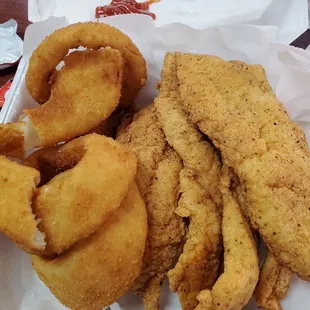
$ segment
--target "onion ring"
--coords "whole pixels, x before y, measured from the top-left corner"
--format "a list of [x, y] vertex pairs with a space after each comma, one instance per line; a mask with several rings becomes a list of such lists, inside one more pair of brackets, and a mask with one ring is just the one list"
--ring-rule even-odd
[[42, 281], [46, 284], [55, 296], [66, 306], [71, 309], [88, 310], [96, 310], [109, 305], [126, 292], [130, 287], [140, 272], [144, 250], [147, 231], [147, 218], [145, 206], [135, 183], [133, 183], [129, 191], [127, 196], [118, 210], [105, 221], [98, 231], [85, 240], [78, 243], [66, 253], [54, 259], [47, 259], [41, 256], [32, 256], [32, 262], [34, 269], [37, 273]]
[[118, 105], [121, 93], [121, 86], [123, 75], [123, 59], [119, 51], [111, 48], [107, 48], [99, 51], [90, 50], [73, 52], [64, 58], [64, 65], [61, 70], [54, 74], [51, 89], [51, 95], [48, 101], [38, 108], [32, 109], [26, 109], [24, 112], [28, 120], [28, 127], [34, 127], [39, 139], [30, 139], [38, 141], [37, 145], [32, 145], [32, 147], [44, 146], [44, 147], [53, 145], [63, 141], [68, 141], [74, 138], [85, 134], [108, 118]]
[[68, 249], [78, 241], [94, 233], [111, 214], [117, 210], [127, 194], [130, 186], [134, 179], [136, 172], [136, 158], [128, 149], [112, 139], [95, 134], [91, 134], [74, 140], [66, 144], [52, 148], [42, 149], [32, 154], [25, 160], [24, 164], [35, 168], [41, 172], [42, 183], [32, 198], [32, 208], [39, 221], [38, 228], [45, 233], [47, 246], [45, 254], [55, 253], [59, 254]]
[[140, 90], [145, 83], [146, 79], [146, 63], [141, 53], [129, 37], [116, 28], [106, 24], [89, 22], [87, 23], [79, 23], [73, 24], [55, 31], [42, 42], [33, 53], [30, 59], [29, 66], [26, 77], [26, 85], [30, 94], [37, 102], [42, 104], [47, 101], [50, 96], [50, 86], [49, 84], [51, 76], [59, 62], [63, 59], [71, 48], [76, 48], [83, 46], [92, 49], [97, 49], [108, 46], [119, 50], [126, 62], [127, 70], [127, 77], [124, 82], [121, 100], [121, 105], [125, 106], [132, 103]]
[[19, 158], [23, 158], [25, 154], [24, 145], [25, 140], [24, 135], [26, 128], [26, 124], [22, 122], [17, 123], [7, 124], [0, 124], [0, 154], [10, 157]]
[[45, 247], [44, 236], [37, 228], [37, 223], [31, 208], [31, 200], [35, 192], [37, 186], [40, 181], [40, 172], [30, 167], [26, 167], [10, 160], [3, 156], [0, 156], [0, 181], [1, 185], [0, 190], [0, 230], [19, 245], [23, 249], [29, 252], [39, 252], [43, 251]]

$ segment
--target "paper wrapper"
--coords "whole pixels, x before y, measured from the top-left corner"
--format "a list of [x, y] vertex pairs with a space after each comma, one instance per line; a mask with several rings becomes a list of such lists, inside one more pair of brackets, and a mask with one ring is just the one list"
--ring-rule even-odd
[[[160, 26], [171, 23], [179, 22], [190, 26], [197, 29], [204, 29], [208, 27], [238, 23], [255, 24], [276, 26], [278, 28], [277, 35], [277, 42], [282, 43], [289, 44], [302, 34], [308, 27], [308, 14], [307, 9], [308, 5], [307, 0], [200, 0], [162, 0], [151, 5], [150, 10], [156, 14], [157, 18], [155, 21], [156, 26]], [[46, 0], [28, 0], [28, 17], [30, 21], [35, 22], [41, 21], [51, 16], [61, 17], [66, 16], [70, 23], [84, 21], [95, 20], [95, 7], [109, 4], [111, 0]]]
[[0, 24], [0, 71], [16, 64], [17, 64], [22, 55], [23, 47], [23, 42], [20, 37], [16, 34], [17, 28], [17, 24], [14, 19], [10, 19], [10, 20], [4, 23]]
[[[167, 51], [173, 51], [214, 54], [227, 60], [238, 59], [252, 64], [257, 63], [262, 64], [266, 70], [268, 78], [277, 96], [285, 105], [292, 119], [297, 122], [304, 128], [309, 142], [310, 136], [310, 52], [288, 46], [273, 43], [276, 39], [276, 27], [236, 25], [225, 26], [203, 30], [196, 30], [182, 24], [172, 24], [157, 28], [149, 17], [143, 16], [126, 15], [107, 18], [105, 22], [114, 25], [129, 35], [139, 48], [145, 57], [148, 68], [148, 78], [147, 85], [140, 94], [137, 101], [140, 106], [150, 104], [156, 95], [156, 90], [155, 86], [160, 76], [164, 56]], [[18, 249], [4, 236], [0, 234], [0, 291], [1, 309], [20, 310], [56, 310], [65, 309], [57, 301], [35, 274], [32, 269], [29, 256]], [[28, 94], [25, 85], [25, 74], [29, 56], [42, 39], [56, 29], [67, 24], [66, 19], [51, 18], [44, 22], [33, 24], [27, 30], [25, 38], [25, 53], [12, 86], [11, 97], [5, 104], [0, 120], [6, 122], [15, 121], [25, 107], [33, 107], [37, 105]], [[295, 277], [288, 295], [282, 303], [285, 310], [310, 310], [309, 284]], [[112, 310], [143, 310], [140, 298], [128, 294], [111, 306]], [[176, 294], [170, 293], [166, 282], [164, 288], [161, 302], [164, 310], [181, 310]], [[250, 310], [258, 310], [256, 304], [252, 301], [245, 309]]]

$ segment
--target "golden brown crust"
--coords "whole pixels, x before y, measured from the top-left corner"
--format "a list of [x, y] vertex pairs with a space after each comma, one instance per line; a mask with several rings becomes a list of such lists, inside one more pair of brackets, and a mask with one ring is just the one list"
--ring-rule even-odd
[[224, 271], [211, 290], [202, 291], [198, 296], [199, 304], [195, 309], [198, 310], [225, 310], [229, 309], [234, 310], [241, 310], [249, 301], [253, 293], [257, 283], [259, 275], [259, 265], [256, 243], [253, 237], [250, 227], [230, 189], [231, 183], [231, 176], [227, 167], [224, 167], [221, 188], [223, 203], [223, 214], [222, 229], [224, 248]]
[[196, 296], [201, 290], [211, 289], [218, 276], [221, 256], [221, 195], [219, 191], [220, 171], [220, 160], [214, 149], [197, 130], [182, 110], [179, 101], [175, 59], [173, 55], [167, 54], [165, 59], [160, 86], [160, 93], [155, 101], [155, 105], [160, 123], [170, 146], [174, 148], [183, 161], [184, 167], [180, 173], [180, 196], [176, 213], [183, 217], [189, 218], [189, 229], [183, 251], [174, 268], [168, 274], [171, 289], [178, 293], [183, 310], [193, 310], [198, 303]]
[[306, 141], [295, 124], [291, 122], [283, 106], [276, 98], [267, 82], [263, 69], [259, 66], [249, 66], [252, 70], [246, 70], [247, 66], [242, 67], [238, 62], [227, 62], [215, 56], [202, 55], [178, 54], [177, 59], [177, 70], [183, 107], [190, 116], [191, 120], [207, 135], [221, 152], [224, 163], [233, 168], [240, 179], [246, 190], [246, 203], [248, 215], [254, 228], [258, 230], [270, 250], [279, 262], [292, 270], [304, 279], [310, 280], [310, 211], [310, 160], [309, 153], [305, 146]]
[[198, 180], [206, 189], [210, 195], [213, 202], [220, 207], [221, 203], [221, 196], [219, 192], [220, 172], [220, 159], [215, 149], [198, 130], [182, 109], [182, 105], [180, 99], [176, 67], [176, 63], [174, 55], [167, 53], [162, 71], [162, 76], [160, 84], [160, 93], [156, 100], [155, 104], [158, 114], [159, 119], [165, 135], [169, 143], [176, 151], [182, 159], [185, 166], [196, 170]]
[[45, 233], [49, 253], [61, 253], [79, 240], [87, 237], [94, 232], [116, 211], [127, 194], [130, 185], [133, 181], [136, 173], [136, 158], [130, 150], [110, 138], [92, 134], [74, 140], [62, 146], [47, 150], [43, 150], [33, 153], [24, 163], [28, 165], [33, 165], [41, 170], [44, 179], [48, 182], [37, 189], [36, 194], [32, 199], [34, 212], [39, 220], [39, 228]]
[[194, 309], [198, 303], [196, 297], [203, 289], [211, 289], [219, 275], [219, 270], [221, 262], [222, 247], [221, 228], [221, 220], [220, 213], [216, 206], [212, 201], [207, 191], [200, 183], [196, 181], [197, 176], [192, 169], [184, 168], [180, 174], [180, 191], [181, 195], [176, 213], [181, 216], [189, 218], [189, 226], [183, 251], [178, 260], [176, 265], [168, 274], [171, 290], [177, 292], [183, 309], [188, 310]]
[[140, 273], [147, 231], [147, 217], [144, 203], [135, 184], [132, 184], [128, 193], [121, 206], [115, 213], [110, 215], [95, 233], [88, 238], [79, 242], [67, 252], [55, 259], [48, 259], [38, 256], [32, 256], [32, 263], [35, 270], [41, 279], [64, 305], [73, 310], [96, 310], [109, 305], [126, 292], [130, 287], [135, 279]]
[[146, 310], [159, 310], [161, 309], [159, 303], [159, 297], [161, 293], [161, 288], [163, 280], [165, 276], [165, 274], [156, 274], [148, 280], [145, 284], [143, 290], [143, 296], [142, 294], [143, 299], [143, 303], [145, 307]]
[[22, 122], [7, 124], [0, 124], [0, 154], [10, 157], [19, 158], [23, 158], [25, 154], [24, 136], [26, 124]]
[[160, 285], [171, 265], [181, 252], [182, 246], [182, 242], [185, 231], [183, 219], [174, 213], [177, 206], [179, 186], [179, 175], [182, 165], [180, 158], [176, 153], [167, 143], [156, 116], [155, 107], [151, 105], [142, 110], [131, 119], [125, 120], [118, 133], [117, 140], [126, 145], [134, 152], [138, 159], [138, 169], [136, 179], [138, 186], [147, 208], [149, 230], [144, 258], [144, 263], [140, 277], [137, 279], [132, 289], [136, 292], [144, 295], [145, 308], [150, 310], [153, 309], [159, 309]]
[[[146, 66], [144, 58], [138, 49], [129, 37], [116, 28], [106, 24], [89, 22], [87, 23], [76, 23], [57, 30], [43, 41], [32, 54], [30, 60], [26, 78], [26, 83], [28, 91], [35, 100], [40, 103], [46, 102], [50, 96], [50, 90], [49, 81], [51, 76], [59, 62], [63, 60], [70, 48], [77, 48], [81, 46], [96, 50], [100, 48], [109, 46], [120, 51], [126, 62], [126, 78], [124, 82], [122, 92], [121, 105], [125, 106], [131, 104], [146, 81]], [[86, 86], [82, 84], [81, 87]]]
[[259, 281], [254, 294], [259, 307], [268, 310], [281, 310], [282, 308], [279, 302], [284, 298], [288, 291], [292, 276], [292, 272], [288, 269], [280, 265], [270, 251], [268, 251], [265, 261], [261, 270], [260, 275]]
[[107, 47], [106, 49], [97, 51], [90, 50], [73, 52], [64, 59], [64, 66], [54, 75], [51, 90], [51, 94], [47, 102], [38, 108], [25, 110], [24, 112], [29, 118], [39, 137], [39, 146], [51, 146], [60, 142], [69, 141], [75, 137], [88, 133], [90, 130], [99, 125], [111, 115], [118, 105], [121, 92], [123, 77], [123, 59], [119, 51]]
[[0, 211], [0, 230], [4, 233], [26, 251], [33, 253], [43, 251], [45, 247], [44, 239], [44, 235], [39, 232], [37, 228], [37, 223], [31, 207], [33, 196], [36, 190], [36, 187], [40, 180], [40, 172], [30, 167], [25, 167], [17, 163], [13, 162], [2, 156], [0, 156]]

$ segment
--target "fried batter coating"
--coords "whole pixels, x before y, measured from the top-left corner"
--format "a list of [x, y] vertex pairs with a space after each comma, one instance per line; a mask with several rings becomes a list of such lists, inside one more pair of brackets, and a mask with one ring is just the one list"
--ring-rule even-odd
[[[111, 47], [114, 49], [119, 50], [125, 61], [126, 68], [125, 69], [126, 74], [122, 89], [121, 105], [126, 106], [132, 103], [145, 83], [146, 79], [146, 63], [141, 53], [129, 37], [115, 27], [106, 24], [95, 22], [89, 22], [85, 23], [78, 23], [67, 26], [56, 31], [46, 38], [43, 41], [36, 49], [30, 57], [29, 66], [26, 77], [26, 86], [31, 96], [39, 103], [45, 103], [49, 98], [51, 94], [50, 76], [54, 71], [56, 67], [65, 57], [70, 49], [82, 46], [91, 49], [97, 50], [102, 47]], [[82, 89], [86, 90], [92, 84], [82, 81], [77, 78], [74, 82]], [[91, 90], [87, 93], [91, 94], [94, 90]], [[98, 66], [102, 66], [102, 63], [97, 63]]]
[[23, 166], [17, 163], [13, 162], [2, 156], [0, 156], [0, 231], [4, 233], [22, 248], [33, 253], [43, 251], [45, 247], [44, 236], [37, 228], [37, 222], [31, 208], [31, 202], [37, 186], [40, 181], [40, 173], [35, 169]]
[[127, 148], [112, 139], [95, 134], [91, 134], [74, 140], [59, 147], [39, 150], [31, 155], [24, 163], [38, 169], [42, 174], [42, 178], [46, 184], [41, 184], [32, 198], [32, 207], [34, 212], [39, 220], [38, 228], [46, 234], [47, 249], [48, 253], [61, 253], [80, 240], [87, 237], [93, 233], [117, 210], [127, 194], [129, 188], [135, 177], [137, 167], [135, 155]]
[[174, 55], [167, 53], [166, 55], [160, 83], [160, 94], [155, 103], [159, 119], [165, 135], [169, 143], [176, 151], [182, 159], [186, 167], [197, 171], [197, 180], [207, 189], [216, 205], [221, 205], [221, 196], [219, 191], [220, 173], [220, 162], [219, 157], [215, 150], [210, 143], [206, 141], [202, 135], [183, 111], [181, 102], [180, 102], [178, 82], [176, 72], [176, 61]]
[[270, 251], [268, 251], [265, 261], [261, 270], [260, 275], [259, 281], [254, 294], [257, 302], [258, 306], [266, 310], [283, 310], [279, 302], [284, 298], [288, 291], [292, 276], [292, 272], [288, 269], [280, 265], [274, 257]]
[[182, 252], [174, 269], [170, 270], [168, 274], [171, 290], [178, 292], [179, 299], [183, 310], [192, 310], [198, 305], [197, 296], [203, 289], [211, 289], [215, 282], [219, 274], [219, 269], [221, 262], [222, 245], [221, 240], [221, 220], [219, 211], [210, 198], [209, 194], [206, 190], [200, 183], [196, 181], [197, 175], [193, 169], [184, 168], [180, 174], [180, 189], [181, 195], [176, 213], [183, 217], [188, 217], [190, 221], [187, 239]]
[[104, 222], [97, 231], [88, 238], [79, 242], [67, 252], [56, 258], [50, 259], [39, 256], [32, 256], [32, 262], [34, 269], [37, 273], [42, 281], [46, 284], [55, 296], [67, 307], [74, 310], [97, 310], [109, 305], [126, 292], [140, 273], [147, 232], [147, 216], [144, 203], [139, 193], [137, 186], [133, 182], [127, 196], [115, 213], [110, 215]]
[[254, 239], [249, 225], [232, 193], [230, 188], [231, 184], [231, 177], [228, 168], [224, 166], [221, 188], [223, 203], [223, 214], [222, 229], [224, 248], [224, 271], [211, 290], [202, 291], [198, 296], [199, 304], [195, 309], [198, 310], [241, 310], [248, 302], [252, 295], [258, 280], [259, 274], [259, 264], [256, 243]]
[[283, 106], [276, 98], [267, 82], [263, 68], [257, 65], [253, 66], [244, 65], [240, 62], [228, 62], [214, 56], [201, 55], [177, 54], [177, 74], [180, 85], [180, 90], [182, 105], [192, 120], [212, 141], [221, 152], [224, 163], [233, 169], [240, 179], [246, 190], [246, 202], [248, 215], [254, 228], [258, 230], [270, 250], [279, 262], [293, 271], [306, 280], [310, 280], [310, 161], [309, 151], [305, 148], [306, 140], [299, 127], [290, 120]]
[[123, 77], [123, 59], [120, 52], [110, 48], [97, 51], [90, 50], [73, 52], [64, 59], [64, 66], [54, 74], [51, 85], [51, 95], [46, 103], [38, 108], [25, 110], [24, 112], [25, 116], [24, 120], [34, 127], [39, 138], [38, 145], [32, 145], [32, 147], [45, 146], [52, 146], [60, 142], [69, 141], [77, 136], [85, 134], [108, 118], [118, 105], [121, 92]]
[[25, 132], [26, 124], [22, 122], [11, 124], [0, 124], [0, 154], [10, 157], [19, 158], [23, 158], [25, 155], [25, 136], [24, 138]]
[[180, 174], [180, 197], [176, 213], [183, 217], [188, 217], [190, 221], [187, 239], [182, 253], [174, 269], [170, 270], [168, 274], [171, 290], [178, 292], [179, 297], [183, 310], [193, 310], [198, 303], [196, 296], [202, 289], [211, 289], [218, 276], [221, 253], [221, 196], [218, 189], [220, 177], [220, 162], [218, 156], [213, 148], [208, 142], [204, 141], [203, 137], [197, 130], [181, 109], [177, 91], [177, 85], [172, 81], [177, 79], [173, 75], [173, 68], [176, 64], [173, 55], [167, 54], [165, 60], [160, 87], [160, 94], [155, 101], [155, 105], [161, 125], [168, 142], [183, 160], [184, 168]]
[[174, 150], [166, 143], [164, 134], [157, 119], [155, 108], [152, 105], [145, 108], [138, 113], [131, 119], [124, 122], [119, 130], [117, 140], [126, 145], [134, 152], [138, 159], [138, 168], [136, 179], [140, 192], [146, 204], [148, 216], [148, 225], [149, 229], [143, 262], [142, 273], [135, 283], [132, 288], [136, 293], [141, 293], [143, 296], [145, 308], [149, 310], [160, 309], [159, 302], [161, 282], [174, 261], [179, 255], [182, 249], [182, 243], [185, 232], [185, 226], [181, 217], [174, 213], [177, 206], [179, 190], [179, 174], [182, 168], [182, 164], [181, 160]]

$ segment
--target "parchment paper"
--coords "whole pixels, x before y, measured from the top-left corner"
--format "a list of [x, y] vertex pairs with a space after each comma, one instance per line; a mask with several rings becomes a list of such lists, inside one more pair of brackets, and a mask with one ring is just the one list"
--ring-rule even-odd
[[[270, 25], [278, 27], [277, 36], [277, 42], [282, 43], [289, 44], [303, 33], [308, 27], [308, 14], [307, 9], [308, 5], [307, 0], [162, 0], [158, 3], [153, 3], [150, 10], [156, 14], [157, 18], [155, 21], [156, 26], [160, 26], [171, 23], [178, 22], [185, 24], [198, 29], [204, 29], [208, 27], [231, 24], [242, 23], [251, 24]], [[66, 16], [70, 23], [81, 21], [95, 20], [95, 9], [97, 6], [109, 4], [111, 0], [46, 0], [28, 0], [28, 17], [30, 21], [35, 22], [44, 20], [51, 16], [61, 17]], [[145, 0], [138, 0], [139, 3]]]
[[[104, 20], [119, 28], [130, 36], [143, 53], [148, 65], [148, 82], [138, 99], [138, 104], [142, 106], [151, 103], [156, 94], [155, 85], [160, 76], [164, 54], [168, 51], [176, 51], [198, 53], [207, 53], [217, 55], [228, 60], [237, 59], [250, 63], [261, 63], [265, 68], [270, 82], [279, 99], [284, 103], [292, 119], [298, 122], [305, 130], [309, 141], [310, 137], [310, 52], [288, 46], [273, 43], [276, 39], [276, 28], [267, 26], [235, 25], [224, 26], [202, 30], [196, 30], [181, 24], [172, 24], [157, 28], [147, 16], [115, 16]], [[29, 256], [18, 249], [4, 236], [0, 234], [0, 310], [56, 310], [65, 309], [57, 301], [45, 286], [38, 279], [31, 267]], [[27, 29], [24, 46], [24, 58], [21, 63], [17, 76], [13, 83], [10, 100], [6, 104], [0, 117], [0, 121], [10, 122], [16, 120], [21, 113], [24, 107], [37, 106], [26, 91], [24, 79], [29, 55], [44, 37], [58, 28], [67, 24], [66, 19], [51, 18], [43, 22], [33, 24]], [[310, 284], [306, 283], [295, 277], [288, 295], [283, 302], [284, 310], [310, 310]], [[143, 310], [141, 300], [129, 294], [119, 300], [118, 304], [112, 305], [112, 310]], [[166, 282], [162, 300], [163, 310], [181, 310], [175, 294], [169, 293]], [[251, 310], [257, 310], [256, 304], [252, 302], [246, 309]]]

